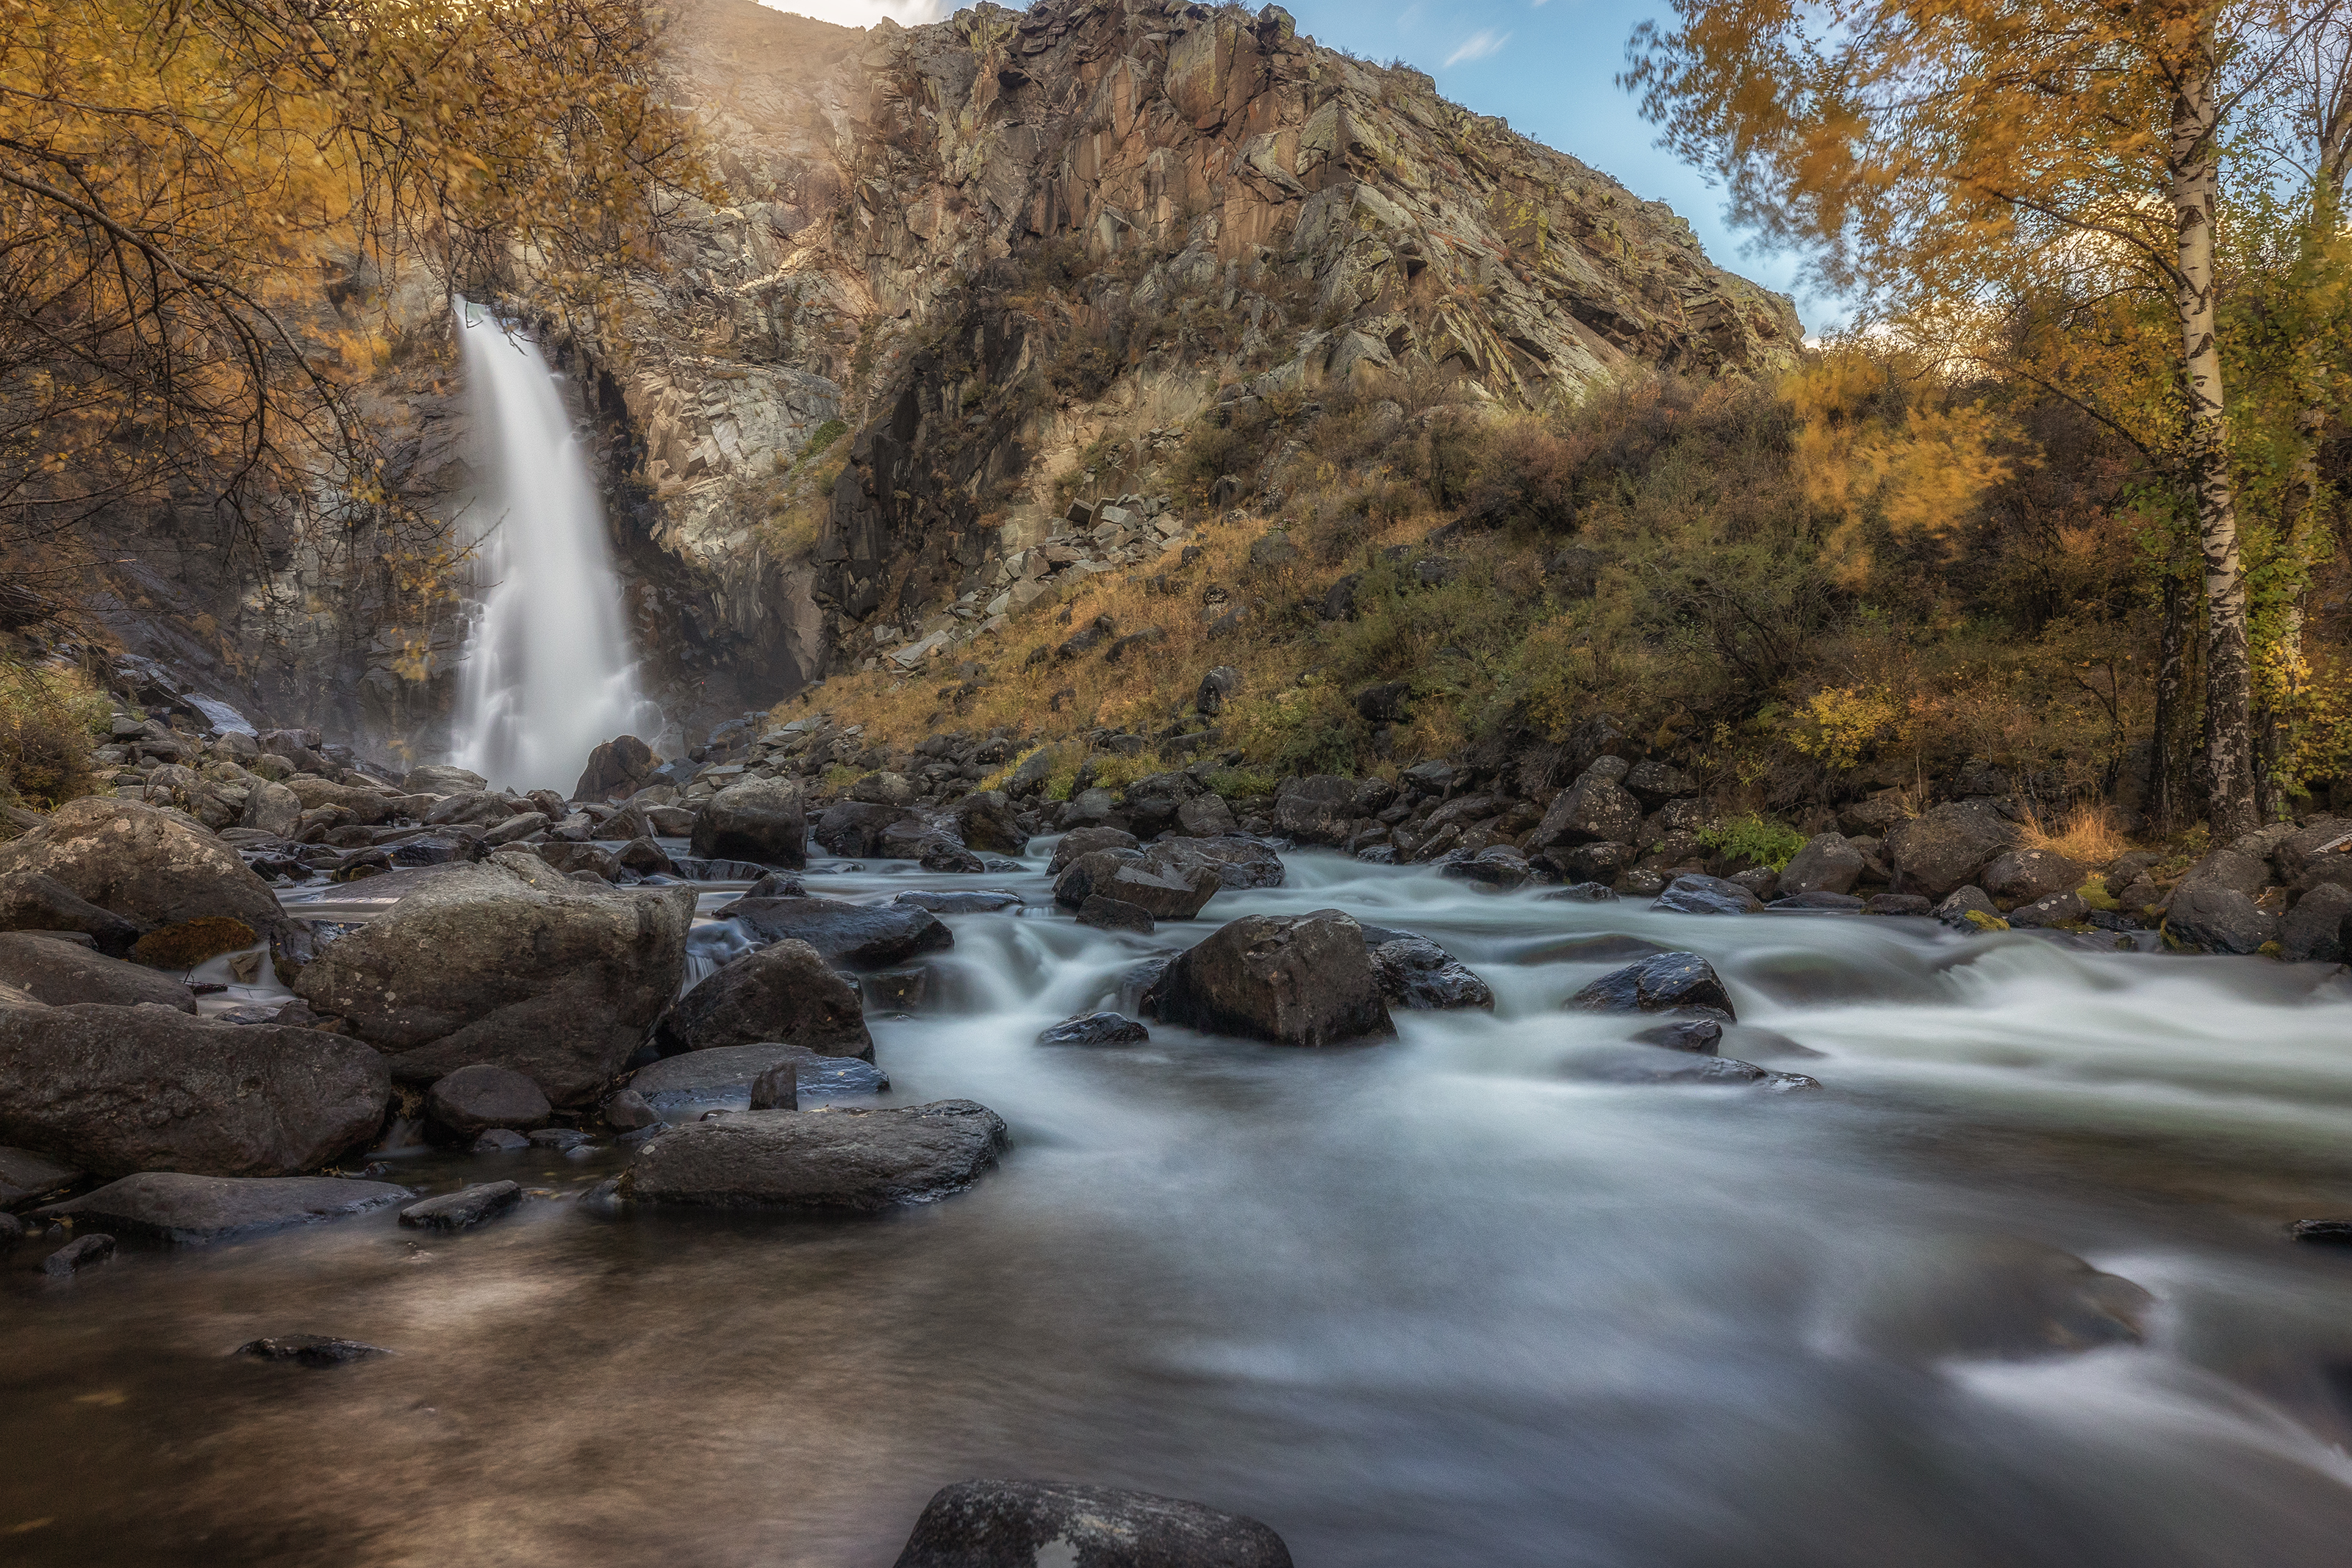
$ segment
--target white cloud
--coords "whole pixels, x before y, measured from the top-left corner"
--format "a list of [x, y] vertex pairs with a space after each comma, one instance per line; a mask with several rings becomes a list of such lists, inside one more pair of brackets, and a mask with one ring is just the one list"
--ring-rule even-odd
[[1497, 33], [1492, 29], [1481, 29], [1467, 38], [1443, 62], [1446, 68], [1487, 57], [1498, 52], [1512, 36], [1509, 32]]
[[942, 0], [761, 0], [773, 8], [842, 26], [867, 27], [886, 16], [904, 26], [913, 26], [939, 20], [948, 10]]

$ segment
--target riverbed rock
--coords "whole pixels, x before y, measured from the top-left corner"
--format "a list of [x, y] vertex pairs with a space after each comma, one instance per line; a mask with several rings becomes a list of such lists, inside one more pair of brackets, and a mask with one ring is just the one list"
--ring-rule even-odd
[[1572, 1009], [1596, 1011], [1669, 1011], [1685, 1009], [1708, 1009], [1720, 1012], [1727, 1020], [1736, 1019], [1736, 1012], [1722, 981], [1707, 960], [1694, 952], [1671, 951], [1646, 957], [1595, 979], [1571, 997], [1566, 1005]]
[[703, 805], [697, 813], [690, 839], [691, 852], [697, 857], [740, 859], [769, 865], [796, 868], [805, 865], [807, 835], [803, 798], [799, 784], [789, 781], [749, 779], [722, 789]]
[[1927, 1366], [1958, 1357], [2024, 1361], [2143, 1342], [2157, 1302], [2148, 1291], [2128, 1280], [2096, 1270], [2081, 1259], [2039, 1243], [1999, 1235], [1942, 1238], [1937, 1247], [1896, 1249], [1879, 1258], [1859, 1257], [1843, 1295], [1855, 1320], [1845, 1332], [1853, 1341], [1897, 1362]]
[[82, 1003], [123, 1007], [153, 1004], [193, 1014], [197, 1010], [193, 992], [178, 980], [142, 965], [105, 956], [79, 943], [30, 932], [0, 933], [0, 981], [49, 1006]]
[[1180, 862], [1158, 845], [1142, 853], [1114, 850], [1097, 851], [1072, 862], [1055, 883], [1055, 897], [1065, 907], [1080, 910], [1091, 896], [1108, 897], [1141, 909], [1156, 920], [1190, 920], [1224, 886], [1216, 868], [1200, 861]]
[[2089, 904], [2078, 893], [2069, 890], [2045, 895], [2031, 903], [2011, 908], [2007, 916], [2011, 926], [2020, 929], [2057, 928], [2079, 925], [2089, 914]]
[[492, 1128], [480, 1134], [469, 1146], [469, 1152], [477, 1155], [520, 1153], [530, 1146], [527, 1134], [505, 1128]]
[[180, 1171], [210, 1176], [281, 1176], [312, 1169], [376, 1134], [390, 1096], [390, 1081], [383, 1057], [359, 1041], [322, 1031], [270, 1025], [236, 1026], [194, 1018], [171, 1009], [82, 1004], [58, 1008], [0, 1007], [0, 1141], [75, 1164], [97, 1176], [112, 1176], [144, 1171]]
[[625, 735], [593, 747], [571, 799], [584, 801], [604, 801], [625, 799], [655, 779], [662, 760], [645, 741], [633, 735]]
[[1391, 1007], [1418, 1010], [1492, 1009], [1496, 1000], [1487, 984], [1435, 942], [1412, 933], [1364, 926], [1362, 930], [1381, 994]]
[[1843, 833], [1828, 832], [1811, 838], [1780, 872], [1777, 894], [1782, 899], [1817, 893], [1850, 894], [1867, 867], [1867, 859]]
[[520, 1071], [488, 1063], [475, 1063], [457, 1069], [435, 1082], [425, 1098], [427, 1120], [456, 1142], [468, 1142], [492, 1127], [504, 1127], [524, 1132], [546, 1124], [552, 1108], [537, 1082]]
[[85, 1195], [36, 1211], [44, 1218], [70, 1218], [120, 1233], [145, 1236], [180, 1245], [204, 1244], [226, 1238], [330, 1220], [380, 1208], [413, 1196], [406, 1187], [382, 1182], [328, 1176], [224, 1177], [173, 1172], [144, 1172], [122, 1177]]
[[1077, 923], [1096, 929], [1126, 931], [1148, 936], [1156, 930], [1156, 923], [1151, 914], [1139, 905], [1099, 894], [1087, 895], [1076, 911]]
[[1591, 766], [1553, 800], [1529, 840], [1530, 848], [1565, 848], [1589, 842], [1632, 842], [1644, 815], [1639, 800], [1618, 781], [1626, 772], [1622, 758], [1604, 758]]
[[2342, 962], [2347, 951], [2343, 942], [2343, 926], [2347, 916], [2352, 916], [2352, 887], [2333, 883], [2318, 885], [2301, 897], [2280, 923], [2279, 935], [2282, 959], [2291, 962]]
[[13, 1209], [33, 1200], [67, 1189], [81, 1182], [85, 1173], [78, 1168], [28, 1150], [0, 1145], [0, 1210]]
[[1025, 854], [1029, 841], [1007, 796], [1002, 790], [976, 790], [957, 801], [949, 813], [963, 844], [972, 850], [1015, 856]]
[[20, 872], [0, 875], [0, 931], [70, 932], [89, 936], [98, 952], [119, 958], [126, 954], [147, 927], [93, 904], [54, 877], [38, 873]]
[[69, 1278], [82, 1269], [111, 1260], [117, 1249], [113, 1236], [102, 1234], [85, 1234], [50, 1254], [42, 1264], [43, 1272], [53, 1279]]
[[1703, 875], [1686, 875], [1675, 877], [1654, 902], [1652, 908], [1659, 911], [1702, 915], [1740, 915], [1760, 913], [1765, 906], [1763, 901], [1744, 885], [1724, 879]]
[[446, 796], [487, 790], [488, 782], [482, 775], [457, 765], [422, 765], [410, 769], [402, 777], [401, 787], [405, 793]]
[[1721, 1021], [1713, 1018], [1693, 1018], [1668, 1022], [1640, 1031], [1632, 1037], [1635, 1042], [1693, 1054], [1717, 1055], [1725, 1029]]
[[1358, 922], [1339, 910], [1323, 910], [1298, 916], [1249, 915], [1232, 921], [1173, 960], [1142, 999], [1142, 1010], [1160, 1019], [1214, 1033], [1235, 1035], [1294, 1046], [1320, 1047], [1396, 1032]]
[[1979, 871], [2005, 849], [2013, 836], [2013, 828], [1988, 805], [1973, 800], [1944, 803], [1889, 829], [1884, 841], [1884, 857], [1893, 875], [1894, 891], [1916, 893], [1937, 900], [1974, 882]]
[[695, 890], [683, 883], [649, 890], [618, 892], [565, 881], [533, 857], [503, 851], [484, 862], [438, 867], [375, 921], [331, 943], [293, 979], [293, 988], [318, 1014], [346, 1019], [358, 1037], [394, 1056], [395, 1071], [406, 1081], [425, 1082], [463, 1066], [484, 1061], [525, 1073], [559, 1106], [583, 1103], [610, 1080], [649, 1035], [684, 976], [686, 937], [695, 911]]
[[2089, 879], [2088, 870], [2054, 851], [2012, 847], [1999, 853], [1984, 867], [1979, 884], [2003, 909], [2032, 904], [2055, 894], [2074, 893]]
[[719, 910], [719, 917], [739, 920], [760, 942], [771, 943], [792, 939], [804, 942], [828, 962], [863, 968], [888, 967], [929, 952], [947, 950], [954, 945], [951, 929], [927, 910], [904, 904], [877, 906], [817, 896], [765, 899], [740, 898]]
[[831, 1097], [885, 1092], [891, 1087], [887, 1074], [863, 1057], [821, 1055], [802, 1045], [769, 1041], [695, 1051], [651, 1064], [633, 1074], [629, 1086], [657, 1116], [667, 1119], [691, 1106], [756, 1095], [760, 1080], [782, 1067], [791, 1066], [802, 1094]]
[[969, 1186], [1009, 1145], [1006, 1124], [992, 1111], [971, 1101], [952, 1100], [904, 1108], [839, 1108], [818, 1112], [757, 1111], [725, 1114], [670, 1130], [646, 1143], [620, 1180], [619, 1196], [631, 1202], [727, 1207], [740, 1207], [871, 1211], [936, 1199]]
[[1274, 818], [1276, 830], [1305, 844], [1334, 844], [1345, 842], [1356, 821], [1381, 810], [1394, 799], [1394, 787], [1376, 779], [1357, 779], [1318, 775], [1297, 779], [1285, 786], [1276, 801]]
[[1223, 887], [1232, 891], [1282, 886], [1286, 872], [1274, 848], [1257, 840], [1229, 833], [1224, 835], [1167, 839], [1151, 845], [1146, 857], [1160, 864], [1188, 873], [1192, 866], [1203, 864], [1213, 867]]
[[1022, 895], [1009, 891], [992, 890], [955, 891], [915, 890], [893, 895], [892, 904], [921, 909], [935, 914], [962, 914], [999, 912], [1025, 905]]
[[1123, 830], [1108, 826], [1087, 826], [1070, 830], [1060, 838], [1049, 861], [1048, 873], [1056, 877], [1081, 856], [1098, 851], [1121, 849], [1139, 852], [1139, 843], [1135, 835]]
[[458, 1191], [430, 1198], [402, 1209], [398, 1223], [406, 1227], [449, 1230], [467, 1228], [518, 1207], [523, 1193], [519, 1184], [509, 1179], [469, 1186]]
[[1040, 1045], [1110, 1046], [1149, 1042], [1149, 1030], [1142, 1024], [1112, 1011], [1098, 1011], [1076, 1017], [1043, 1030], [1036, 1040]]
[[2185, 877], [2176, 888], [2161, 926], [2167, 945], [2179, 950], [2197, 953], [2244, 955], [2256, 953], [2278, 936], [2278, 919], [2263, 912], [2251, 897], [2217, 881], [2190, 881]]
[[283, 913], [267, 883], [226, 843], [165, 811], [114, 798], [94, 797], [68, 802], [50, 814], [43, 824], [0, 846], [0, 880], [26, 874], [49, 878], [77, 897], [146, 931], [208, 916], [236, 918], [262, 934], [274, 934], [286, 924]]
[[971, 1480], [944, 1487], [930, 1499], [897, 1561], [896, 1568], [1028, 1568], [1051, 1563], [1094, 1568], [1291, 1568], [1292, 1559], [1279, 1535], [1255, 1519], [1217, 1511], [1196, 1502], [1118, 1489], [1021, 1480]]
[[805, 942], [787, 938], [750, 953], [710, 974], [674, 1004], [657, 1030], [657, 1040], [665, 1054], [727, 1046], [770, 1042], [806, 1046], [818, 1055], [872, 1059], [874, 1048], [857, 990]]
[[255, 1359], [294, 1364], [310, 1369], [329, 1369], [390, 1354], [383, 1348], [352, 1340], [311, 1334], [289, 1334], [256, 1339], [237, 1347], [236, 1354]]
[[885, 835], [904, 824], [921, 824], [921, 815], [907, 807], [848, 800], [835, 801], [820, 816], [811, 833], [818, 844], [835, 856], [853, 859], [879, 858], [882, 854]]
[[1820, 1082], [1805, 1074], [1777, 1071], [1736, 1059], [1644, 1044], [1603, 1047], [1578, 1053], [1562, 1065], [1567, 1076], [1599, 1082], [1705, 1086], [1753, 1089], [1770, 1093], [1796, 1092], [1820, 1089]]

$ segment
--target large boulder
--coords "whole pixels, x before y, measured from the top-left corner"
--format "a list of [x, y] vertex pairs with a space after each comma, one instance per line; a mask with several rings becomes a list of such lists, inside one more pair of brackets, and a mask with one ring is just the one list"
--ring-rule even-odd
[[696, 894], [689, 883], [633, 892], [595, 888], [565, 880], [534, 857], [504, 851], [483, 862], [436, 868], [374, 922], [330, 944], [292, 982], [297, 993], [320, 1016], [346, 1018], [359, 1037], [392, 1055], [404, 1081], [425, 1082], [471, 1063], [485, 1062], [526, 1073], [557, 1104], [580, 1104], [615, 1074], [645, 1040], [681, 983]]
[[1292, 1559], [1279, 1535], [1256, 1520], [1215, 1511], [1195, 1502], [1118, 1489], [1020, 1480], [972, 1480], [945, 1487], [931, 1497], [898, 1560], [895, 1568], [1026, 1568], [1049, 1563], [1080, 1564], [1087, 1568], [1291, 1568]]
[[1786, 898], [1818, 893], [1849, 894], [1868, 866], [1866, 857], [1843, 834], [1830, 831], [1812, 838], [1780, 871], [1777, 892], [1780, 897]]
[[1978, 873], [2007, 847], [2014, 832], [2011, 825], [1989, 806], [1976, 801], [1948, 802], [1889, 828], [1884, 841], [1884, 856], [1894, 879], [1895, 890], [1939, 899], [1977, 881]]
[[572, 800], [603, 801], [625, 798], [649, 783], [660, 768], [661, 758], [641, 738], [626, 734], [594, 747], [572, 794]]
[[904, 1108], [838, 1108], [818, 1113], [777, 1110], [724, 1113], [656, 1135], [642, 1147], [619, 1182], [618, 1195], [630, 1201], [726, 1207], [740, 1207], [869, 1211], [940, 1197], [970, 1186], [1009, 1145], [1004, 1122], [973, 1101], [952, 1100]]
[[665, 1053], [767, 1042], [804, 1046], [821, 1056], [872, 1058], [874, 1049], [857, 990], [805, 942], [787, 938], [742, 956], [712, 973], [680, 998], [659, 1026], [658, 1040]]
[[71, 1166], [24, 1149], [0, 1145], [0, 1212], [11, 1211], [27, 1201], [70, 1188], [81, 1182], [86, 1173]]
[[1113, 899], [1143, 910], [1154, 919], [1192, 919], [1224, 884], [1218, 868], [1204, 861], [1181, 862], [1156, 845], [1147, 852], [1103, 849], [1086, 855], [1068, 866], [1055, 883], [1055, 898], [1066, 908], [1081, 909], [1091, 896]]
[[845, 800], [835, 802], [823, 812], [811, 834], [818, 844], [836, 856], [856, 860], [882, 856], [884, 839], [891, 831], [908, 823], [921, 823], [920, 815], [908, 807]]
[[791, 939], [805, 943], [828, 962], [863, 968], [886, 967], [929, 952], [946, 950], [954, 945], [951, 929], [926, 909], [905, 904], [877, 906], [856, 904], [837, 899], [806, 896], [739, 899], [719, 910], [719, 916], [739, 921], [759, 942], [772, 943]]
[[272, 1025], [240, 1026], [195, 1019], [171, 1009], [82, 1004], [59, 1008], [0, 1007], [0, 1142], [60, 1158], [101, 1176], [162, 1170], [216, 1176], [281, 1176], [312, 1169], [376, 1134], [390, 1097], [390, 1080], [383, 1056], [362, 1042], [316, 1030]]
[[299, 827], [303, 809], [299, 796], [282, 783], [257, 779], [249, 788], [247, 802], [238, 819], [238, 826], [288, 839], [293, 836]]
[[350, 785], [323, 778], [299, 773], [288, 780], [285, 785], [297, 798], [305, 812], [332, 809], [338, 825], [376, 826], [385, 823], [395, 812], [394, 797], [382, 789]]
[[425, 794], [447, 796], [487, 790], [488, 781], [482, 775], [454, 765], [423, 765], [408, 770], [402, 779], [401, 787], [404, 792], [412, 795]]
[[2347, 916], [2352, 916], [2352, 888], [2332, 883], [2317, 886], [2303, 896], [2280, 923], [2281, 957], [2289, 962], [2339, 962], [2344, 960], [2343, 926]]
[[1568, 847], [1589, 842], [1633, 842], [1644, 815], [1640, 800], [1619, 781], [1627, 770], [1622, 759], [1612, 757], [1599, 759], [1553, 800], [1535, 831], [1529, 848]]
[[1587, 985], [1569, 999], [1567, 1006], [1571, 1009], [1600, 1011], [1668, 1011], [1685, 1009], [1706, 1009], [1718, 1011], [1727, 1018], [1737, 1018], [1727, 990], [1709, 962], [1696, 953], [1677, 951], [1654, 955], [1603, 976]]
[[1979, 883], [2001, 909], [2028, 904], [2054, 895], [2075, 893], [2089, 877], [2088, 870], [2054, 851], [2012, 847], [1996, 855], [1983, 869]]
[[1312, 1048], [1395, 1032], [1360, 925], [1339, 910], [1323, 910], [1298, 916], [1250, 915], [1233, 921], [1174, 959], [1140, 999], [1142, 1009], [1161, 1020], [1209, 1031]]
[[149, 1237], [176, 1244], [201, 1244], [230, 1237], [342, 1218], [383, 1207], [413, 1196], [406, 1187], [381, 1182], [329, 1176], [227, 1177], [156, 1171], [125, 1176], [80, 1197], [37, 1211], [46, 1218], [72, 1218], [87, 1228]]
[[730, 858], [779, 866], [800, 867], [805, 864], [807, 838], [803, 799], [798, 784], [785, 780], [748, 779], [716, 793], [696, 814], [690, 838], [691, 853], [701, 858]]
[[1168, 866], [1181, 868], [1201, 862], [1214, 866], [1224, 888], [1237, 890], [1282, 886], [1286, 871], [1273, 848], [1256, 840], [1230, 834], [1164, 840], [1151, 846], [1151, 855]]
[[77, 897], [145, 930], [209, 916], [237, 918], [261, 935], [276, 934], [287, 924], [273, 892], [230, 847], [171, 813], [117, 799], [96, 797], [69, 802], [51, 813], [45, 823], [0, 846], [0, 880], [23, 875], [47, 877]]
[[89, 936], [100, 952], [118, 957], [127, 953], [147, 927], [142, 923], [135, 923], [87, 900], [56, 878], [40, 873], [19, 872], [0, 876], [0, 931], [76, 932]]
[[1494, 1009], [1495, 998], [1486, 983], [1434, 942], [1413, 934], [1366, 926], [1363, 931], [1381, 991], [1390, 1006], [1419, 1010], [1474, 1009]]
[[1353, 779], [1318, 774], [1297, 779], [1280, 793], [1275, 810], [1275, 825], [1282, 832], [1305, 844], [1336, 844], [1345, 841], [1357, 821], [1375, 814], [1394, 800], [1394, 788], [1379, 779]]
[[1082, 856], [1102, 850], [1121, 849], [1139, 852], [1139, 842], [1135, 835], [1122, 829], [1099, 825], [1074, 828], [1061, 836], [1049, 861], [1048, 873], [1056, 877], [1072, 863]]
[[102, 956], [77, 942], [29, 933], [0, 933], [0, 982], [52, 1007], [83, 1003], [125, 1007], [153, 1004], [193, 1014], [196, 1011], [194, 994], [185, 985], [153, 968]]
[[1686, 875], [1675, 877], [1652, 904], [1653, 910], [1701, 915], [1737, 915], [1760, 913], [1765, 906], [1763, 901], [1745, 886], [1729, 880], [1704, 875]]
[[2278, 937], [2278, 919], [2263, 912], [2250, 896], [2215, 881], [2192, 881], [2185, 878], [2175, 890], [2161, 927], [2166, 943], [2175, 948], [2198, 953], [2248, 955], [2256, 953]]
[[1007, 796], [1000, 790], [976, 790], [956, 802], [950, 814], [963, 843], [971, 849], [1016, 856], [1026, 852], [1028, 839]]

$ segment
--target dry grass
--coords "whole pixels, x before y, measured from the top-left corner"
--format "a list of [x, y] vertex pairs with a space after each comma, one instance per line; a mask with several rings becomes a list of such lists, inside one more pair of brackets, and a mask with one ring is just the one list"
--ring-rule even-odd
[[2080, 865], [2093, 869], [2105, 867], [2135, 846], [2114, 826], [2108, 807], [2102, 804], [2084, 803], [2072, 807], [2062, 820], [2052, 820], [2030, 810], [2020, 830], [2020, 843], [2025, 848], [2053, 852]]

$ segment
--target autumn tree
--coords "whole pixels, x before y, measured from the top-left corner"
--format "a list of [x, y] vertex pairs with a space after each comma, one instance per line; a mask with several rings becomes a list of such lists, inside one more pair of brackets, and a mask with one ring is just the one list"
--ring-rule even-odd
[[202, 511], [229, 544], [289, 522], [328, 542], [369, 523], [380, 549], [432, 549], [437, 528], [380, 483], [384, 457], [351, 391], [384, 351], [389, 286], [422, 276], [433, 288], [510, 287], [555, 311], [610, 310], [606, 277], [652, 255], [661, 189], [695, 177], [684, 121], [654, 91], [654, 32], [637, 0], [0, 0], [0, 552], [12, 550], [16, 603], [0, 603], [0, 618], [30, 619], [58, 596], [29, 569], [71, 558], [70, 543], [98, 517], [160, 506]]
[[1627, 78], [1672, 146], [1726, 178], [1738, 216], [1769, 240], [1809, 249], [1823, 279], [1882, 313], [1984, 322], [2049, 289], [2098, 299], [2135, 292], [2168, 302], [2174, 333], [2165, 390], [2178, 401], [2179, 480], [2195, 521], [2205, 607], [2205, 726], [2210, 828], [2225, 842], [2256, 825], [2246, 580], [2231, 468], [2215, 268], [2226, 136], [2282, 90], [2299, 51], [2343, 14], [2341, 0], [1674, 0], [1678, 26], [1638, 31]]

